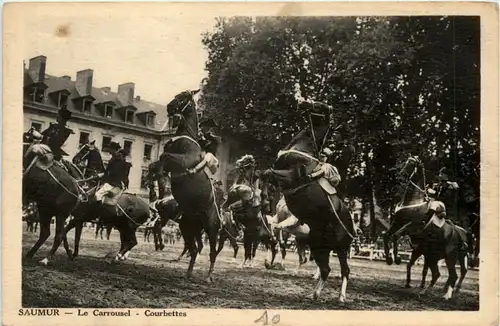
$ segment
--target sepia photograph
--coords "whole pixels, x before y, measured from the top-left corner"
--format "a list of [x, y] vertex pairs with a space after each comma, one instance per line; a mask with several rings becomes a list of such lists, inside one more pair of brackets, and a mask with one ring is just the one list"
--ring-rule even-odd
[[[306, 5], [265, 11], [255, 4], [239, 11], [209, 10], [210, 4], [151, 4], [134, 12], [133, 4], [75, 4], [71, 7], [39, 3], [4, 9], [22, 40], [4, 56], [5, 74], [15, 75], [4, 101], [3, 223], [2, 246], [12, 260], [2, 268], [14, 270], [20, 286], [9, 285], [21, 302], [11, 302], [16, 317], [39, 317], [114, 317], [113, 323], [124, 323], [119, 317], [171, 317], [160, 322], [178, 323], [194, 309], [255, 311], [244, 324], [295, 324], [282, 310], [312, 311], [471, 312], [498, 322], [498, 270], [498, 98], [498, 52], [498, 38], [485, 41], [486, 23], [498, 29], [498, 16], [483, 17], [485, 12], [499, 10], [494, 4], [456, 13], [370, 14], [366, 9], [337, 15], [334, 10], [308, 13]], [[494, 65], [486, 60], [485, 43], [492, 54]], [[485, 83], [485, 71], [490, 70], [490, 82]], [[8, 104], [9, 93], [18, 97]], [[13, 13], [20, 16], [14, 25]]]

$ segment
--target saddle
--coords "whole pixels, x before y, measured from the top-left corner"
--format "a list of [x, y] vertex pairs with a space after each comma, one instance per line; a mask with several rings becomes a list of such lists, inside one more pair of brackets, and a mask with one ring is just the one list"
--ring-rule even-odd
[[50, 168], [54, 163], [54, 155], [51, 150], [49, 146], [44, 144], [32, 144], [27, 150], [24, 156], [25, 159], [29, 157], [30, 154], [34, 155], [35, 157], [26, 170], [30, 169], [30, 167], [34, 165], [42, 170], [46, 170]]
[[111, 190], [110, 190], [103, 196], [102, 203], [109, 206], [116, 206], [118, 202], [118, 201], [124, 192], [124, 189], [120, 189], [119, 187], [116, 187]]

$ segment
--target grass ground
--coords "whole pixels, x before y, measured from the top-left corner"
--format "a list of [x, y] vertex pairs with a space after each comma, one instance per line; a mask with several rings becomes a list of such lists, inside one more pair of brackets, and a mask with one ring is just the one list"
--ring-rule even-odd
[[[53, 237], [40, 250], [32, 261], [23, 260], [22, 287], [23, 307], [111, 307], [134, 308], [246, 308], [269, 309], [343, 309], [368, 310], [479, 310], [479, 271], [469, 270], [460, 293], [449, 301], [445, 301], [441, 298], [447, 275], [446, 269], [441, 270], [441, 277], [435, 287], [423, 297], [418, 297], [421, 266], [413, 267], [413, 284], [416, 288], [408, 289], [403, 288], [406, 272], [405, 265], [388, 266], [383, 262], [349, 259], [351, 271], [346, 304], [339, 304], [337, 299], [340, 288], [339, 265], [335, 257], [330, 262], [332, 273], [319, 301], [308, 298], [317, 282], [311, 278], [316, 266], [309, 262], [297, 276], [293, 273], [298, 261], [296, 253], [288, 253], [284, 270], [266, 270], [263, 263], [267, 253], [259, 250], [253, 268], [238, 269], [244, 251], [241, 247], [236, 263], [232, 258], [232, 249], [226, 246], [218, 257], [213, 275], [214, 284], [205, 283], [205, 274], [208, 269], [208, 245], [195, 265], [193, 279], [187, 281], [184, 277], [188, 264], [188, 259], [177, 262], [169, 262], [182, 252], [182, 241], [173, 245], [167, 244], [163, 252], [155, 252], [153, 243], [143, 242], [142, 234], [138, 233], [139, 243], [132, 251], [127, 261], [109, 265], [103, 258], [109, 252], [116, 252], [119, 247], [118, 231], [113, 230], [110, 240], [94, 239], [93, 229], [84, 229], [79, 257], [73, 262], [68, 261], [62, 246], [51, 265], [43, 267], [37, 263], [49, 250]], [[23, 256], [36, 241], [38, 234], [24, 232], [23, 237]], [[71, 232], [69, 240], [72, 246], [73, 240]]]

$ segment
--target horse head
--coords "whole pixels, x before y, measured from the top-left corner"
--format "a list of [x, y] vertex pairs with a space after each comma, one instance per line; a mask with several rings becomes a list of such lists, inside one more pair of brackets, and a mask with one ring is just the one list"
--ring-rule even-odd
[[329, 123], [333, 109], [330, 105], [321, 102], [313, 101], [301, 101], [298, 105], [299, 110], [300, 110], [302, 115], [307, 117], [308, 122], [315, 124], [320, 124]]
[[404, 190], [403, 200], [427, 200], [427, 194], [425, 189], [426, 185], [425, 178], [425, 168], [423, 162], [416, 156], [409, 156], [407, 160], [403, 163], [399, 171], [396, 175], [396, 178]]
[[190, 90], [184, 91], [176, 95], [172, 101], [167, 104], [167, 114], [172, 123], [172, 128], [178, 128], [177, 133], [185, 132], [194, 139], [197, 139], [198, 135], [198, 118], [194, 96], [201, 90], [197, 90], [189, 91]]
[[88, 144], [83, 144], [85, 145], [81, 146], [79, 150], [73, 158], [72, 161], [75, 165], [79, 166], [86, 157], [88, 154], [90, 150], [90, 148]]

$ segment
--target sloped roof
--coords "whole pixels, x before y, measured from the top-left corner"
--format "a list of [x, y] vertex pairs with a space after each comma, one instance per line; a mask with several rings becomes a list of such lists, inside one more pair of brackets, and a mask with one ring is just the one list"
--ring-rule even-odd
[[[80, 97], [76, 89], [76, 82], [66, 77], [59, 77], [45, 74], [45, 83], [48, 87], [46, 95], [48, 94], [66, 89], [69, 93], [68, 108], [71, 111], [77, 111], [72, 100]], [[154, 130], [162, 131], [161, 130], [168, 120], [165, 105], [155, 103], [141, 99], [134, 98], [132, 105], [137, 108], [136, 114], [151, 112], [156, 113], [155, 120]], [[92, 87], [91, 94], [95, 99], [93, 106], [100, 103], [111, 102], [115, 103], [117, 107], [121, 107], [125, 105], [119, 100], [117, 92], [111, 91], [107, 92], [101, 88], [97, 87]], [[24, 85], [27, 86], [33, 83], [27, 69], [24, 70]], [[56, 105], [50, 97], [46, 97], [43, 104]]]

